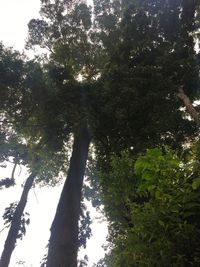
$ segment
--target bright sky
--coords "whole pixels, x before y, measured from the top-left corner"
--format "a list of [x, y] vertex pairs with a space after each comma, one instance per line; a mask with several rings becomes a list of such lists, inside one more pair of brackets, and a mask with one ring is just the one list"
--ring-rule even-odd
[[[27, 233], [23, 240], [18, 242], [11, 260], [10, 267], [17, 267], [16, 262], [20, 260], [26, 262], [26, 267], [39, 267], [39, 264], [45, 252], [45, 247], [48, 241], [50, 232], [49, 231], [55, 212], [59, 197], [62, 188], [38, 188], [38, 187], [30, 192], [28, 204], [26, 209], [30, 214], [31, 223], [27, 228]], [[27, 34], [27, 24], [31, 18], [37, 18], [39, 15], [40, 0], [0, 0], [0, 38], [5, 46], [11, 46], [15, 49], [23, 51], [25, 41]], [[98, 261], [105, 254], [101, 247], [105, 240], [107, 233], [106, 223], [99, 222], [93, 218], [100, 215], [90, 207], [91, 214], [94, 221], [92, 228], [93, 236], [88, 243], [86, 250], [81, 252], [82, 255], [88, 254], [89, 258], [89, 267], [92, 267], [93, 263]], [[0, 192], [0, 216], [2, 215], [5, 209], [11, 202], [19, 200], [22, 189], [21, 185], [28, 174], [24, 169], [20, 176], [17, 176], [18, 185], [13, 188], [2, 190]], [[10, 177], [11, 172], [11, 168], [1, 169], [0, 178]], [[0, 233], [0, 254], [1, 254], [7, 233], [7, 231]], [[0, 217], [0, 231], [4, 227], [2, 218]], [[16, 176], [19, 172], [19, 168], [16, 173]]]
[[0, 40], [4, 40], [3, 41], [6, 46], [13, 46], [17, 49], [22, 50], [24, 46], [24, 41], [27, 35], [27, 25], [30, 19], [32, 18], [36, 18], [39, 16], [40, 0], [0, 0]]

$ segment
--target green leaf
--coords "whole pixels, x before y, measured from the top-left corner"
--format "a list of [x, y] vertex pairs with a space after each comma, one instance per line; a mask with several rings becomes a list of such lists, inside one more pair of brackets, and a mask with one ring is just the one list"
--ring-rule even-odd
[[200, 178], [198, 178], [194, 180], [192, 184], [192, 188], [195, 190], [200, 187]]
[[165, 224], [162, 220], [158, 220], [158, 223], [162, 226], [163, 226], [164, 228]]

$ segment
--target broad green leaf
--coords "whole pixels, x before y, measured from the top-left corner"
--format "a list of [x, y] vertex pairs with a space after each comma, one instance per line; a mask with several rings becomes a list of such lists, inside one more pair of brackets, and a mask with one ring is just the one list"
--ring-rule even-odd
[[195, 190], [199, 188], [200, 186], [200, 178], [198, 178], [194, 180], [192, 184], [192, 188]]

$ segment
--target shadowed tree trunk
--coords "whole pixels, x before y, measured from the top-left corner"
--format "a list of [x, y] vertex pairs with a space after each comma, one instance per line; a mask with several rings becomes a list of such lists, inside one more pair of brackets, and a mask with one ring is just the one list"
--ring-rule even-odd
[[26, 206], [28, 194], [33, 184], [36, 174], [34, 173], [32, 173], [28, 178], [25, 183], [24, 187], [20, 200], [14, 213], [10, 228], [5, 242], [3, 251], [1, 256], [0, 263], [0, 267], [8, 267], [13, 250], [14, 250], [18, 234], [20, 227], [21, 222], [21, 218], [23, 214], [25, 206]]
[[47, 267], [77, 267], [78, 237], [78, 224], [80, 212], [80, 205], [84, 174], [88, 155], [88, 151], [91, 137], [88, 131], [85, 126], [74, 139], [73, 149], [72, 154], [70, 161], [70, 165], [67, 178], [62, 191], [60, 199], [58, 205], [55, 217], [51, 227], [51, 234], [49, 242], [49, 249], [47, 259]]

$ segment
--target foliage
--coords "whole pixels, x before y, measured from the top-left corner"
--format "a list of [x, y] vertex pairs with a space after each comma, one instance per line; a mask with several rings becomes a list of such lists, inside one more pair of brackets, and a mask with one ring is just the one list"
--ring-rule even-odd
[[[14, 202], [10, 204], [9, 207], [6, 208], [4, 213], [2, 217], [3, 217], [4, 221], [4, 224], [6, 228], [9, 228], [12, 222], [14, 213], [15, 213], [16, 208], [18, 204], [17, 202]], [[23, 237], [26, 233], [26, 226], [30, 224], [29, 212], [24, 212], [21, 218], [20, 226], [19, 229], [17, 238], [20, 239], [24, 238]]]
[[87, 267], [88, 265], [88, 257], [86, 254], [83, 259], [79, 260], [78, 265], [78, 267]]
[[42, 181], [54, 185], [58, 176], [59, 172], [66, 168], [67, 160], [63, 157], [64, 152], [62, 148], [64, 138], [66, 143], [69, 137], [65, 127], [65, 123], [57, 118], [56, 109], [51, 106], [53, 97], [55, 96], [51, 83], [48, 78], [47, 71], [35, 60], [31, 60], [27, 61], [24, 57], [17, 52], [6, 48], [1, 43], [0, 48], [0, 54], [1, 58], [0, 67], [1, 75], [0, 88], [2, 96], [0, 107], [1, 128], [0, 133], [0, 161], [3, 163], [12, 159], [14, 163], [22, 164], [32, 170], [34, 168], [37, 172], [37, 181]]
[[[194, 157], [185, 163], [171, 151], [167, 150], [163, 152], [159, 149], [150, 149], [145, 155], [141, 155], [136, 161], [128, 154], [124, 153], [119, 157], [114, 157], [112, 163], [112, 168], [108, 175], [110, 184], [106, 183], [106, 195], [104, 199], [106, 212], [109, 216], [110, 238], [113, 247], [105, 259], [107, 266], [198, 266], [200, 262], [199, 253], [199, 234], [200, 206], [199, 199], [200, 195], [199, 186], [199, 174], [193, 178], [191, 174], [195, 171]], [[129, 215], [130, 221], [128, 225], [124, 223], [120, 226], [120, 221], [124, 221], [124, 217]], [[129, 209], [124, 210], [118, 203], [125, 203]], [[111, 197], [115, 205], [109, 206]], [[128, 158], [131, 165], [124, 165]], [[130, 183], [126, 183], [128, 177], [133, 181]], [[105, 184], [104, 177], [102, 177]], [[142, 202], [138, 201], [142, 199]]]
[[81, 206], [81, 211], [79, 221], [79, 248], [84, 247], [82, 248], [86, 248], [86, 244], [88, 239], [91, 237], [92, 233], [90, 226], [92, 222], [90, 217], [90, 213], [91, 212], [87, 211], [87, 207], [86, 206], [83, 202]]
[[[108, 154], [108, 151], [118, 153], [118, 151], [133, 147], [135, 153], [143, 151], [148, 147], [160, 146], [168, 144], [174, 148], [179, 147], [188, 137], [195, 133], [195, 127], [193, 123], [188, 121], [180, 109], [181, 104], [176, 95], [179, 86], [183, 85], [188, 95], [192, 98], [197, 93], [198, 77], [198, 73], [197, 56], [195, 55], [194, 44], [195, 40], [193, 34], [198, 21], [196, 21], [194, 13], [195, 5], [194, 1], [185, 6], [187, 1], [146, 1], [123, 1], [125, 4], [120, 21], [117, 27], [119, 32], [117, 41], [111, 51], [109, 59], [102, 74], [102, 78], [98, 96], [99, 104], [94, 111], [98, 125], [95, 134], [99, 139], [98, 148], [103, 155]], [[106, 12], [114, 13], [113, 8], [109, 9], [109, 1], [100, 1], [102, 6], [101, 13]], [[171, 24], [173, 20], [176, 26], [171, 31]], [[188, 10], [187, 20], [185, 14]]]
[[6, 188], [13, 186], [15, 183], [14, 179], [10, 178], [3, 178], [5, 179], [1, 179], [0, 182], [0, 188], [1, 190], [4, 185]]
[[[0, 157], [2, 161], [12, 155], [28, 167], [37, 171], [38, 180], [55, 182], [52, 178], [67, 167], [66, 152], [66, 145], [74, 134], [85, 124], [93, 130], [97, 167], [100, 172], [100, 180], [98, 185], [105, 207], [105, 211], [110, 223], [110, 236], [114, 246], [110, 256], [105, 259], [108, 266], [156, 266], [155, 259], [167, 266], [171, 264], [188, 266], [199, 261], [196, 256], [194, 232], [198, 236], [198, 228], [194, 214], [198, 214], [198, 205], [194, 205], [198, 195], [200, 183], [197, 170], [182, 161], [171, 152], [162, 153], [159, 149], [150, 150], [136, 161], [137, 154], [151, 147], [164, 147], [166, 144], [180, 151], [184, 142], [197, 133], [194, 123], [188, 119], [180, 108], [182, 104], [176, 95], [179, 87], [183, 86], [188, 96], [194, 100], [197, 94], [198, 74], [198, 58], [195, 53], [194, 45], [199, 13], [199, 2], [183, 0], [154, 1], [150, 0], [133, 1], [94, 0], [93, 14], [92, 9], [80, 1], [61, 1], [41, 0], [41, 19], [30, 20], [27, 47], [39, 46], [48, 49], [50, 54], [43, 67], [35, 60], [25, 62], [20, 55], [0, 46], [0, 74], [0, 89], [2, 93], [0, 115], [3, 119], [0, 135], [2, 151]], [[191, 238], [191, 249], [184, 245], [188, 242], [187, 235]], [[86, 213], [84, 226], [88, 226], [90, 220]], [[89, 236], [91, 232], [87, 228], [83, 235]], [[10, 120], [12, 127], [6, 126]], [[13, 133], [18, 136], [13, 140]]]
[[21, 261], [21, 260], [15, 263], [17, 264], [15, 265], [25, 267], [31, 267], [25, 264], [27, 263], [25, 261]]
[[0, 82], [1, 97], [0, 108], [0, 112], [5, 111], [10, 105], [10, 109], [17, 106], [16, 105], [15, 98], [12, 96], [18, 96], [21, 79], [21, 76], [23, 68], [23, 62], [22, 57], [19, 53], [8, 48], [5, 48], [1, 42], [0, 44], [0, 71], [1, 75]]

